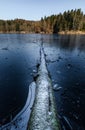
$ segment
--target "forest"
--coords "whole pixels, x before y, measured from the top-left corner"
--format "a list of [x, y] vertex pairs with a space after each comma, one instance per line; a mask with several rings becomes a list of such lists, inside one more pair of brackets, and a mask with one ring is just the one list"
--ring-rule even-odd
[[0, 20], [0, 33], [57, 33], [63, 31], [65, 32], [70, 31], [83, 31], [84, 33], [85, 29], [85, 14], [80, 10], [82, 9], [77, 9], [73, 10], [74, 9], [63, 12], [65, 13], [60, 13], [57, 15], [52, 15], [47, 17], [41, 18], [41, 20], [37, 21], [33, 21], [21, 19], [7, 20]]

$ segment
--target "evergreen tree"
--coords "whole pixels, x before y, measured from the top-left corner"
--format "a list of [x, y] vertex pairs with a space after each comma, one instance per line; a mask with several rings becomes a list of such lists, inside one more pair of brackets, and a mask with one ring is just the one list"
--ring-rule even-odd
[[19, 32], [35, 33], [57, 33], [61, 31], [85, 31], [85, 16], [81, 10], [82, 9], [77, 9], [73, 10], [74, 9], [66, 11], [63, 14], [53, 15], [46, 17], [46, 16], [39, 21], [30, 21], [21, 19], [9, 20], [0, 20], [0, 32], [16, 32], [14, 33]]

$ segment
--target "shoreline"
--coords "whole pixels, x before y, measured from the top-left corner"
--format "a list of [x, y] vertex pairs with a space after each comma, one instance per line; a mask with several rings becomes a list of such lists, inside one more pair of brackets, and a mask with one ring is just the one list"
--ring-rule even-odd
[[85, 31], [60, 31], [62, 32], [58, 32], [58, 34], [65, 34], [78, 35], [82, 35], [83, 34], [84, 36], [85, 32]]
[[13, 31], [7, 32], [2, 32], [1, 30], [0, 34], [55, 34], [68, 35], [85, 35], [85, 31], [61, 31], [57, 33], [51, 33], [53, 32], [48, 33], [40, 32], [39, 33], [33, 32], [21, 31], [22, 32], [15, 31], [17, 32]]

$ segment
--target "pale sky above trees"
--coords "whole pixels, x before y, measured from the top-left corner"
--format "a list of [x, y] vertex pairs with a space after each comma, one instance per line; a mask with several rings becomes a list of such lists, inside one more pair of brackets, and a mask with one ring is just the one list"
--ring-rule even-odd
[[68, 10], [81, 8], [81, 9], [85, 14], [85, 0], [80, 0], [82, 1], [78, 0], [0, 0], [0, 19], [11, 19], [20, 18], [30, 20], [39, 20], [42, 18], [40, 17], [49, 16], [53, 14], [59, 14], [61, 11], [61, 13]]

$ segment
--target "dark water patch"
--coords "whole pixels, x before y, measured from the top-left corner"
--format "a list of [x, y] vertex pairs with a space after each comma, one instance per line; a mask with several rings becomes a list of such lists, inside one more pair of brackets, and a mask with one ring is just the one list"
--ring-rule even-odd
[[8, 48], [6, 47], [4, 48], [1, 49], [3, 50], [8, 50]]

